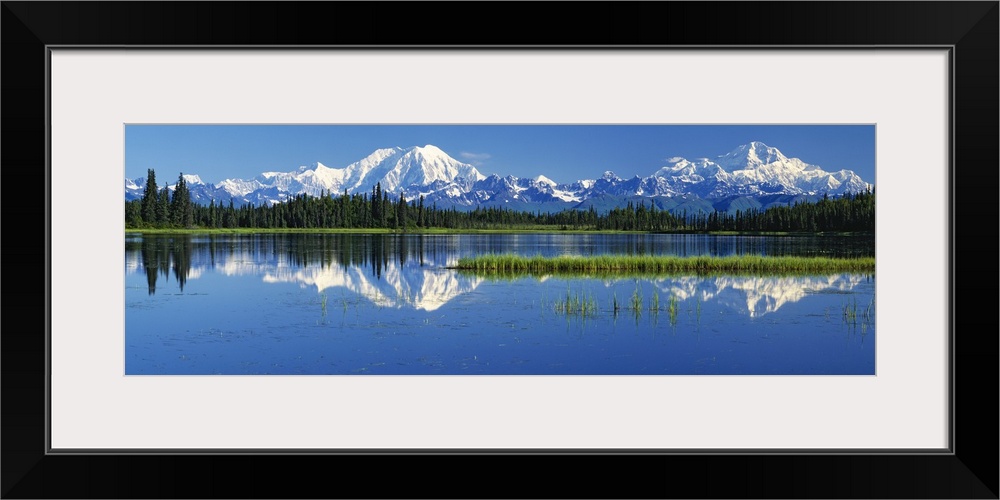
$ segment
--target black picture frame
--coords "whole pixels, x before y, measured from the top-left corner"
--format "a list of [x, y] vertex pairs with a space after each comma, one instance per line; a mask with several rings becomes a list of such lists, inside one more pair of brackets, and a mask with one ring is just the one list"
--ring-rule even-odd
[[[997, 255], [998, 126], [999, 2], [673, 2], [559, 3], [547, 10], [534, 3], [117, 2], [4, 2], [2, 6], [2, 159], [8, 192], [3, 202], [9, 240], [2, 250], [15, 291], [4, 295], [6, 328], [2, 336], [2, 493], [5, 498], [215, 497], [276, 498], [327, 497], [487, 497], [890, 498], [998, 498], [997, 317], [992, 307], [969, 306], [969, 302], [996, 304], [993, 255]], [[417, 44], [428, 46], [637, 46], [853, 47], [857, 48], [951, 46], [953, 113], [951, 254], [952, 454], [617, 454], [449, 453], [328, 455], [320, 454], [48, 454], [46, 438], [47, 390], [48, 270], [44, 280], [17, 274], [18, 270], [49, 269], [44, 178], [47, 171], [47, 46], [399, 46]], [[443, 19], [466, 19], [467, 29], [457, 29]], [[316, 467], [332, 472], [326, 477], [305, 473]], [[441, 29], [413, 29], [419, 22], [437, 24]], [[385, 480], [364, 480], [373, 469]], [[572, 18], [558, 14], [571, 7]]]

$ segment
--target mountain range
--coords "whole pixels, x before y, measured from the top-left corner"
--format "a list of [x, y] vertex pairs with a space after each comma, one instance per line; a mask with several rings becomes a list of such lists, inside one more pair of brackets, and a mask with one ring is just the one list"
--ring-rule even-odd
[[[782, 205], [799, 201], [814, 201], [826, 195], [832, 197], [868, 190], [872, 185], [850, 170], [827, 171], [796, 158], [788, 158], [775, 148], [754, 140], [715, 158], [670, 158], [649, 176], [624, 179], [609, 170], [598, 178], [559, 184], [542, 175], [532, 178], [482, 174], [475, 166], [456, 160], [436, 146], [378, 149], [366, 157], [342, 168], [333, 168], [317, 163], [288, 172], [265, 172], [251, 179], [227, 179], [216, 184], [204, 183], [197, 174], [183, 176], [193, 202], [197, 203], [274, 204], [303, 193], [311, 195], [371, 193], [377, 184], [395, 200], [401, 192], [409, 201], [424, 196], [426, 204], [468, 210], [478, 207], [500, 206], [518, 210], [551, 212], [569, 209], [595, 209], [599, 212], [637, 202], [652, 203], [662, 210], [697, 212], [726, 211]], [[142, 198], [146, 179], [125, 179], [125, 200]]]

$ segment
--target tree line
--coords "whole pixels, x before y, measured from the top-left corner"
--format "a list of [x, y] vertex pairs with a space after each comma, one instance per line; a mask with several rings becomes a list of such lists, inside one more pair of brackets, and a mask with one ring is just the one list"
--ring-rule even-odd
[[410, 230], [429, 228], [465, 229], [506, 229], [547, 227], [555, 229], [582, 229], [664, 232], [746, 231], [750, 232], [773, 231], [809, 232], [828, 231], [875, 231], [875, 192], [869, 191], [832, 198], [826, 197], [816, 202], [799, 202], [763, 209], [752, 208], [733, 212], [677, 213], [657, 208], [654, 203], [632, 203], [599, 214], [594, 208], [548, 213], [512, 210], [501, 207], [478, 207], [469, 211], [425, 205], [424, 196], [408, 201], [402, 193], [392, 196], [377, 183], [370, 193], [350, 194], [345, 191], [339, 195], [323, 192], [318, 197], [300, 193], [274, 205], [235, 204], [232, 199], [226, 204], [211, 202], [206, 206], [192, 202], [182, 173], [173, 190], [157, 187], [154, 170], [148, 169], [144, 197], [124, 203], [126, 228], [340, 228]]
[[652, 203], [647, 207], [643, 204], [634, 205], [630, 202], [626, 207], [612, 209], [606, 215], [595, 217], [588, 212], [586, 221], [598, 229], [652, 231], [688, 231], [699, 232], [722, 231], [758, 232], [875, 232], [875, 191], [868, 190], [860, 193], [848, 194], [835, 198], [826, 195], [816, 202], [799, 202], [776, 206], [765, 209], [751, 208], [730, 213], [717, 211], [689, 214], [685, 211], [678, 213], [660, 210]]

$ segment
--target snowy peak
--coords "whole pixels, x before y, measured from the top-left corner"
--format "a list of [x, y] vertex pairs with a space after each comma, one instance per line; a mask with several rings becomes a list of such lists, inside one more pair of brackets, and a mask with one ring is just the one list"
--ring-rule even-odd
[[385, 166], [390, 167], [381, 179], [383, 189], [392, 192], [412, 186], [419, 186], [441, 181], [448, 183], [458, 180], [473, 182], [486, 178], [474, 166], [456, 160], [434, 145], [427, 145], [423, 147], [412, 147], [405, 151], [394, 164]]
[[752, 141], [718, 157], [713, 161], [703, 158], [693, 161], [678, 157], [669, 158], [666, 165], [655, 173], [673, 192], [691, 193], [707, 199], [717, 199], [732, 196], [764, 196], [777, 194], [800, 195], [841, 194], [863, 191], [871, 186], [853, 172], [848, 170], [830, 173], [815, 165], [808, 164], [797, 158], [788, 158], [777, 149], [758, 141]]
[[383, 191], [396, 192], [412, 187], [440, 183], [448, 184], [455, 183], [466, 186], [485, 177], [473, 166], [456, 160], [436, 146], [427, 145], [420, 147], [379, 149], [360, 161], [351, 164], [344, 168], [341, 175], [344, 180], [338, 191], [345, 189], [352, 193], [369, 191], [375, 184], [381, 184]]
[[750, 168], [754, 168], [770, 164], [787, 162], [789, 159], [776, 148], [770, 147], [763, 143], [758, 141], [754, 141], [740, 146], [726, 154], [719, 157], [716, 162], [727, 171]]
[[183, 174], [182, 176], [184, 180], [187, 185], [201, 185], [205, 184], [198, 175], [194, 174]]
[[429, 144], [422, 147], [413, 147], [409, 149], [407, 154], [412, 154], [417, 157], [433, 162], [455, 162], [459, 163], [438, 147]]
[[556, 187], [557, 183], [543, 175], [539, 175], [534, 179], [535, 183], [547, 185], [551, 187]]

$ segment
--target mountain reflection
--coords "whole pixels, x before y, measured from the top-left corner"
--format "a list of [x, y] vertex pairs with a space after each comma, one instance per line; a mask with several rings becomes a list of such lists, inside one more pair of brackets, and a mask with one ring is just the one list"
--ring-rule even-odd
[[[174, 280], [182, 291], [189, 280], [210, 273], [228, 276], [260, 276], [264, 283], [293, 283], [316, 288], [318, 294], [340, 288], [363, 297], [379, 306], [434, 311], [455, 298], [478, 288], [487, 278], [450, 269], [460, 255], [508, 251], [502, 239], [491, 236], [463, 241], [453, 237], [403, 235], [321, 234], [267, 234], [242, 236], [220, 235], [161, 235], [126, 238], [125, 268], [128, 274], [145, 273], [149, 295], [156, 294], [157, 287]], [[751, 317], [760, 317], [815, 293], [846, 293], [872, 276], [850, 274], [822, 276], [687, 276], [646, 279], [663, 295], [676, 297], [680, 301], [713, 302]], [[635, 280], [603, 280], [606, 288]], [[552, 245], [551, 250], [558, 253], [568, 251], [561, 245]], [[523, 277], [544, 283], [546, 277]], [[519, 235], [504, 235], [516, 241]]]
[[264, 275], [264, 281], [271, 283], [281, 282], [298, 283], [316, 287], [319, 292], [338, 287], [342, 287], [371, 301], [379, 306], [400, 308], [409, 307], [420, 310], [434, 311], [455, 297], [473, 290], [484, 280], [460, 275], [451, 270], [401, 266], [391, 262], [383, 271], [380, 279], [374, 279], [359, 268], [328, 267], [324, 268], [310, 267], [295, 270], [286, 268], [273, 270]]
[[226, 276], [249, 275], [261, 276], [265, 283], [288, 282], [316, 286], [319, 293], [338, 286], [367, 298], [380, 306], [411, 307], [430, 311], [438, 308], [456, 296], [473, 290], [482, 282], [481, 278], [463, 276], [444, 268], [456, 252], [448, 240], [385, 235], [337, 235], [335, 239], [323, 235], [292, 235], [270, 234], [249, 237], [170, 235], [126, 239], [126, 273], [145, 272], [150, 296], [155, 293], [158, 280], [169, 280], [171, 270], [182, 291], [187, 280], [201, 275], [207, 270]]
[[826, 276], [741, 276], [685, 277], [655, 280], [654, 284], [662, 293], [673, 294], [680, 301], [692, 300], [706, 302], [714, 301], [731, 309], [757, 317], [776, 311], [784, 305], [797, 302], [808, 295], [816, 293], [842, 293], [850, 291], [871, 277], [855, 274], [837, 274]]

